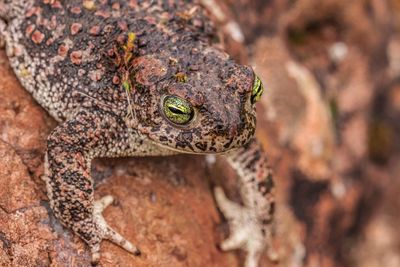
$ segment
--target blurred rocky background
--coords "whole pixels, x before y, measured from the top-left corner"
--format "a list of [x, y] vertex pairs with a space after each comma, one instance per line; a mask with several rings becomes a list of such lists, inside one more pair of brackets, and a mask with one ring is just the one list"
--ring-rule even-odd
[[[266, 91], [258, 108], [258, 136], [266, 150], [275, 173], [277, 204], [274, 244], [280, 255], [280, 263], [271, 263], [265, 256], [260, 266], [321, 267], [345, 266], [374, 267], [400, 267], [400, 142], [400, 0], [200, 0], [210, 11], [226, 36], [220, 35], [231, 54], [239, 61], [252, 65], [266, 85]], [[227, 189], [231, 198], [239, 201], [234, 175], [223, 161], [183, 155], [167, 158], [96, 160], [92, 170], [96, 181], [96, 198], [110, 193], [118, 200], [104, 212], [109, 223], [142, 248], [143, 256], [135, 257], [105, 241], [103, 245], [102, 266], [217, 266], [238, 267], [244, 255], [240, 253], [222, 253], [216, 246], [230, 231], [217, 210], [211, 194], [213, 185], [221, 184]], [[46, 136], [57, 125], [20, 86], [9, 67], [4, 51], [0, 53], [0, 266], [88, 266], [89, 256], [84, 244], [58, 223], [50, 212], [41, 177]]]

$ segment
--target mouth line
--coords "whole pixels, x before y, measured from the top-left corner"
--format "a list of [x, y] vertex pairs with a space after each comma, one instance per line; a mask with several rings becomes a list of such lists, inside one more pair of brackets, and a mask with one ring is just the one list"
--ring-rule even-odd
[[235, 148], [220, 152], [204, 152], [188, 151], [179, 149], [163, 144], [153, 141], [154, 144], [158, 146], [175, 152], [180, 152], [178, 153], [183, 154], [202, 155], [223, 155], [231, 152], [235, 150]]

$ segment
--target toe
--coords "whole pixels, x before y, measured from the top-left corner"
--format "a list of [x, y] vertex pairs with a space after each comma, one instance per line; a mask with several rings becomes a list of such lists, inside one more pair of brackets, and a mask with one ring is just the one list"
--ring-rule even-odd
[[268, 257], [271, 262], [275, 262], [275, 263], [279, 262], [279, 255], [277, 251], [272, 247], [269, 247], [267, 252], [269, 253], [267, 255]]
[[234, 202], [233, 202], [227, 198], [222, 188], [220, 187], [215, 187], [214, 189], [215, 199], [219, 208], [227, 220], [229, 220], [233, 219], [239, 215], [237, 214], [240, 214], [242, 207], [238, 204]]
[[258, 267], [259, 257], [260, 259], [260, 254], [261, 253], [257, 252], [252, 251], [254, 252], [249, 252], [246, 257], [245, 266], [246, 267]]
[[93, 207], [93, 214], [94, 216], [99, 218], [99, 219], [103, 220], [102, 213], [106, 207], [107, 208], [113, 201], [113, 197], [109, 195], [106, 196], [94, 202]]
[[[96, 225], [98, 230], [98, 234], [101, 239], [106, 239], [121, 247], [131, 253], [135, 255], [140, 255], [141, 253], [139, 249], [121, 235], [111, 227], [107, 223], [102, 214], [103, 210], [108, 206], [114, 201], [113, 196], [108, 195], [96, 201], [95, 200], [93, 211], [93, 220]], [[92, 253], [93, 257], [97, 256], [97, 252], [100, 256], [99, 248], [93, 248]]]
[[138, 256], [142, 253], [141, 252], [139, 249], [117, 232], [112, 229], [113, 228], [108, 227], [108, 229], [107, 234], [105, 238], [118, 245], [129, 252], [137, 256]]
[[96, 245], [91, 247], [91, 264], [95, 266], [98, 265], [98, 264], [100, 260], [101, 255], [100, 250], [100, 244], [98, 244]]
[[96, 205], [103, 210], [109, 206], [109, 205], [113, 203], [114, 199], [111, 195], [107, 195], [96, 201], [95, 200], [95, 205]]
[[243, 247], [245, 243], [243, 238], [241, 238], [241, 236], [237, 234], [233, 234], [227, 239], [222, 242], [221, 241], [220, 247], [223, 251], [227, 251], [237, 249]]
[[247, 240], [245, 250], [247, 251], [245, 267], [257, 267], [260, 259], [261, 255], [265, 249], [267, 244], [266, 245], [266, 240], [264, 240], [258, 236], [249, 236]]

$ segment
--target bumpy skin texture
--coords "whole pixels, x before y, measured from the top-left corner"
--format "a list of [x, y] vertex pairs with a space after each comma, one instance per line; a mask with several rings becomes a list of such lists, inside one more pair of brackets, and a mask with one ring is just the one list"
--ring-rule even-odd
[[[113, 201], [109, 196], [95, 202], [93, 195], [93, 182], [90, 175], [90, 163], [94, 157], [104, 157], [167, 155], [178, 153], [228, 153], [226, 157], [239, 174], [243, 206], [230, 202], [219, 188], [215, 189], [217, 202], [231, 226], [231, 237], [220, 246], [225, 250], [242, 248], [248, 251], [246, 266], [257, 266], [258, 257], [269, 241], [273, 209], [272, 178], [260, 145], [253, 139], [255, 128], [255, 108], [250, 99], [255, 76], [251, 68], [237, 64], [213, 43], [216, 39], [215, 30], [204, 9], [195, 1], [171, 0], [147, 1], [133, 0], [129, 1], [105, 0], [95, 1], [15, 0], [0, 2], [0, 28], [11, 64], [21, 83], [50, 114], [61, 123], [48, 138], [45, 172], [45, 179], [51, 206], [57, 218], [89, 244], [95, 263], [100, 259], [100, 244], [103, 239], [108, 239], [135, 254], [140, 254], [138, 249], [109, 227], [100, 212]], [[189, 102], [195, 112], [190, 124], [178, 125], [170, 122], [163, 113], [162, 105], [164, 97], [170, 95], [177, 96]]]

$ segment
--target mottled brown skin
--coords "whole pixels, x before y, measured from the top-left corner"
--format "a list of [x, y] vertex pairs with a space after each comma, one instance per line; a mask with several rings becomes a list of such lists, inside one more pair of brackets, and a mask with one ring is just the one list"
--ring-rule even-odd
[[[196, 1], [171, 0], [147, 1], [97, 1], [18, 0], [14, 1], [0, 1], [0, 28], [11, 64], [21, 83], [50, 114], [61, 123], [48, 138], [45, 172], [45, 179], [51, 206], [57, 218], [82, 238], [91, 248], [94, 263], [100, 259], [100, 244], [103, 239], [108, 239], [135, 254], [140, 254], [138, 249], [109, 227], [100, 213], [113, 200], [109, 196], [97, 201], [93, 198], [93, 183], [90, 173], [90, 161], [96, 157], [168, 155], [176, 153], [218, 153], [229, 152], [227, 159], [238, 172], [244, 206], [233, 203], [226, 199], [221, 189], [216, 189], [217, 202], [231, 225], [231, 237], [220, 246], [225, 250], [243, 247], [248, 253], [246, 267], [257, 266], [258, 258], [270, 239], [269, 227], [273, 212], [272, 178], [260, 146], [253, 138], [255, 127], [255, 109], [251, 97], [255, 75], [250, 67], [237, 64], [215, 45], [216, 33], [205, 9]], [[162, 108], [163, 98], [168, 95], [179, 96], [190, 103], [194, 111], [194, 119], [186, 125], [176, 125], [166, 118]]]

